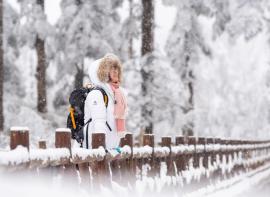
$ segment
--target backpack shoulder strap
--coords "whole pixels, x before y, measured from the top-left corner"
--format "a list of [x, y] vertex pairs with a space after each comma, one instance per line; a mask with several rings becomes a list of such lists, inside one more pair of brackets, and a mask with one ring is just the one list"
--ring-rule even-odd
[[108, 107], [108, 96], [104, 89], [98, 86], [97, 86], [93, 88], [93, 90], [97, 90], [101, 91], [101, 92], [103, 96], [103, 98], [106, 108]]

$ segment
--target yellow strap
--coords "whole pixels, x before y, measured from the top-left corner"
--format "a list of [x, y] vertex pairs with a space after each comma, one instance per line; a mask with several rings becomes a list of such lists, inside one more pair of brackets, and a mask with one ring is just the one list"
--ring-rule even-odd
[[74, 108], [70, 107], [69, 109], [71, 117], [73, 128], [74, 129], [76, 129], [76, 127], [74, 115]]
[[105, 106], [106, 105], [107, 107], [108, 102], [108, 98], [106, 94], [104, 97]]

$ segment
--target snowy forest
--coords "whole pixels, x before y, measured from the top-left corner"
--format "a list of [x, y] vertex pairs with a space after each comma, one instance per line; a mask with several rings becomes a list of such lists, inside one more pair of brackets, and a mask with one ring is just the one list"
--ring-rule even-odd
[[[35, 142], [41, 138], [50, 140], [56, 128], [66, 126], [69, 104], [68, 99], [71, 91], [90, 81], [87, 72], [90, 63], [108, 53], [115, 53], [123, 63], [123, 87], [127, 90], [129, 111], [127, 119], [127, 130], [139, 138], [142, 133], [153, 133], [158, 137], [184, 135], [229, 137], [238, 138], [267, 139], [270, 135], [270, 0], [100, 0], [0, 0], [0, 32], [1, 36], [0, 68], [0, 146], [5, 147], [8, 143], [9, 130], [11, 126], [20, 126], [29, 127], [31, 134], [31, 140]], [[56, 12], [55, 6], [60, 8], [53, 22], [48, 21], [49, 13]]]

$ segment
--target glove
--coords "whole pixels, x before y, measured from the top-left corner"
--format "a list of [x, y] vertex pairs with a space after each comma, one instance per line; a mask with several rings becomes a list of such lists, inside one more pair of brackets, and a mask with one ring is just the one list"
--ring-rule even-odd
[[121, 149], [121, 147], [118, 147], [114, 148], [119, 154], [122, 152]]

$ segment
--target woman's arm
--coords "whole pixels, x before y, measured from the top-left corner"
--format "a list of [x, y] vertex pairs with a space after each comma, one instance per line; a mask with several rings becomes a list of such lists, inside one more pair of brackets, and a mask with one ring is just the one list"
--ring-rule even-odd
[[101, 91], [97, 90], [92, 90], [88, 95], [85, 103], [85, 107], [87, 107], [91, 113], [90, 116], [92, 118], [93, 130], [94, 128], [93, 132], [104, 132], [105, 134], [106, 128], [106, 108]]

